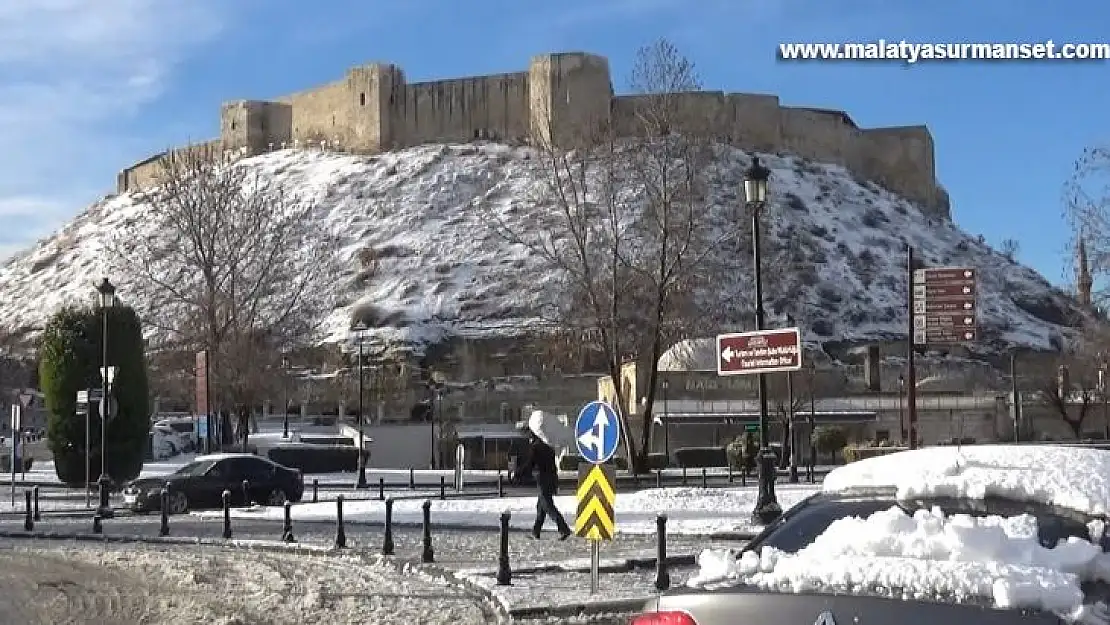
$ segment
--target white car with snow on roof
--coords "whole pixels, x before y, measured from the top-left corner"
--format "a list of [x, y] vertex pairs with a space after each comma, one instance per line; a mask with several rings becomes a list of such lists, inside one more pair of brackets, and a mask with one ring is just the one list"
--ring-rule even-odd
[[631, 625], [727, 625], [753, 623], [772, 625], [901, 625], [1037, 623], [1110, 624], [1110, 537], [1106, 533], [1110, 502], [1110, 451], [1053, 445], [988, 445], [968, 447], [940, 447], [907, 451], [860, 461], [831, 471], [818, 492], [792, 507], [741, 550], [705, 549], [698, 557], [699, 570], [683, 587], [661, 594], [630, 620]]

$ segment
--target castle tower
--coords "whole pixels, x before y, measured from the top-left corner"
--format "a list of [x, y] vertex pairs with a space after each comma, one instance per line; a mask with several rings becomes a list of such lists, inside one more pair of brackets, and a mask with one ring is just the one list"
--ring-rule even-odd
[[345, 141], [350, 148], [358, 151], [371, 152], [385, 151], [405, 145], [400, 130], [395, 123], [395, 111], [404, 109], [404, 102], [406, 82], [403, 71], [395, 65], [383, 63], [374, 63], [350, 69], [347, 73], [347, 107], [350, 127]]
[[529, 81], [531, 132], [534, 141], [544, 144], [569, 147], [575, 142], [596, 133], [598, 126], [609, 124], [612, 99], [612, 89], [608, 61], [604, 57], [583, 53], [558, 53], [541, 55], [532, 58], [529, 68]]
[[1092, 305], [1092, 292], [1093, 280], [1089, 270], [1088, 259], [1084, 239], [1081, 234], [1078, 242], [1076, 275], [1077, 297], [1080, 305], [1088, 307]]

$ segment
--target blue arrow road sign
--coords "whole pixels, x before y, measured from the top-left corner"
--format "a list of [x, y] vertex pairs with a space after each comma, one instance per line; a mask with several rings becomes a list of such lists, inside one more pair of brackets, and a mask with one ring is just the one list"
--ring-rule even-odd
[[614, 409], [607, 403], [600, 401], [593, 401], [584, 406], [577, 417], [575, 425], [575, 435], [577, 447], [580, 455], [588, 462], [595, 464], [603, 464], [612, 458], [616, 452], [620, 439], [620, 422]]

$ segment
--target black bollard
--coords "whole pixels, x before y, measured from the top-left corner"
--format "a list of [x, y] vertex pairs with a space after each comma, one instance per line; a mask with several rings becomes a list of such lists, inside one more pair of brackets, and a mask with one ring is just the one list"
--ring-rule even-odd
[[657, 544], [655, 588], [660, 591], [664, 591], [669, 588], [671, 582], [667, 564], [666, 528], [667, 518], [666, 514], [659, 514], [656, 519], [657, 527]]
[[341, 494], [336, 497], [336, 526], [335, 547], [341, 549], [346, 547], [346, 537], [344, 525], [343, 508], [344, 496]]
[[318, 501], [319, 482], [318, 479], [313, 479], [312, 484], [312, 503], [317, 503]]
[[504, 480], [502, 474], [499, 472], [497, 476], [497, 490], [499, 499], [504, 497]]
[[633, 488], [638, 490], [640, 485], [640, 479], [638, 473], [633, 472], [631, 476], [633, 485]]
[[25, 493], [26, 506], [24, 522], [24, 530], [28, 532], [33, 531], [34, 527], [34, 523], [32, 507], [32, 491], [28, 489]]
[[379, 477], [378, 484], [378, 496], [380, 501], [385, 501], [385, 481], [383, 477]]
[[496, 578], [497, 585], [502, 586], [507, 586], [511, 585], [511, 570], [509, 558], [509, 529], [511, 514], [508, 510], [500, 515], [500, 545]]
[[392, 530], [392, 523], [393, 499], [391, 497], [385, 500], [385, 516], [384, 531], [382, 551], [382, 555], [389, 556], [394, 554], [394, 544]]
[[703, 489], [708, 488], [707, 477], [707, 470], [703, 467], [701, 470], [701, 486]]
[[230, 510], [231, 506], [231, 491], [226, 489], [222, 493], [222, 498], [223, 516], [224, 524], [222, 537], [225, 539], [232, 539], [231, 520]]
[[169, 535], [169, 494], [168, 484], [161, 489], [160, 496], [160, 521], [159, 536], [164, 537]]
[[741, 486], [746, 488], [747, 484], [747, 472], [746, 470], [741, 472]]
[[248, 509], [251, 505], [250, 488], [250, 484], [249, 480], [244, 479], [241, 484], [242, 490], [243, 500], [244, 498], [243, 506]]
[[33, 489], [33, 520], [36, 521], [42, 520], [41, 519], [39, 500], [39, 487], [35, 486]]
[[416, 486], [414, 468], [410, 467], [409, 474], [409, 485], [410, 489], [415, 490]]
[[109, 501], [111, 482], [110, 478], [107, 474], [103, 474], [98, 478], [97, 482], [99, 489], [99, 504], [97, 512], [104, 518], [113, 518], [113, 513]]
[[688, 482], [687, 481], [687, 468], [683, 465], [682, 470], [681, 483], [683, 487], [687, 486]]
[[440, 475], [440, 499], [445, 501], [446, 495], [445, 476]]
[[663, 476], [662, 469], [656, 469], [656, 488], [662, 488], [663, 484]]
[[93, 534], [103, 534], [102, 519], [101, 514], [96, 513], [93, 517], [93, 521], [92, 530]]
[[293, 534], [291, 512], [292, 503], [288, 501], [284, 502], [283, 529], [282, 541], [286, 543], [292, 543], [296, 542]]
[[423, 538], [422, 563], [430, 563], [434, 562], [434, 554], [432, 546], [431, 527], [431, 519], [430, 512], [432, 504], [430, 500], [425, 500], [422, 505], [423, 517]]
[[730, 461], [727, 465], [727, 480], [729, 484], [733, 483], [734, 478], [733, 467]]

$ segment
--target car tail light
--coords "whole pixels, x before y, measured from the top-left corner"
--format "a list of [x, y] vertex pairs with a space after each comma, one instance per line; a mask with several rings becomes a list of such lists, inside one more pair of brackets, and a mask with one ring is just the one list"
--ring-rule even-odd
[[662, 611], [639, 614], [634, 616], [629, 620], [629, 625], [697, 625], [696, 621], [688, 613], [681, 611]]

